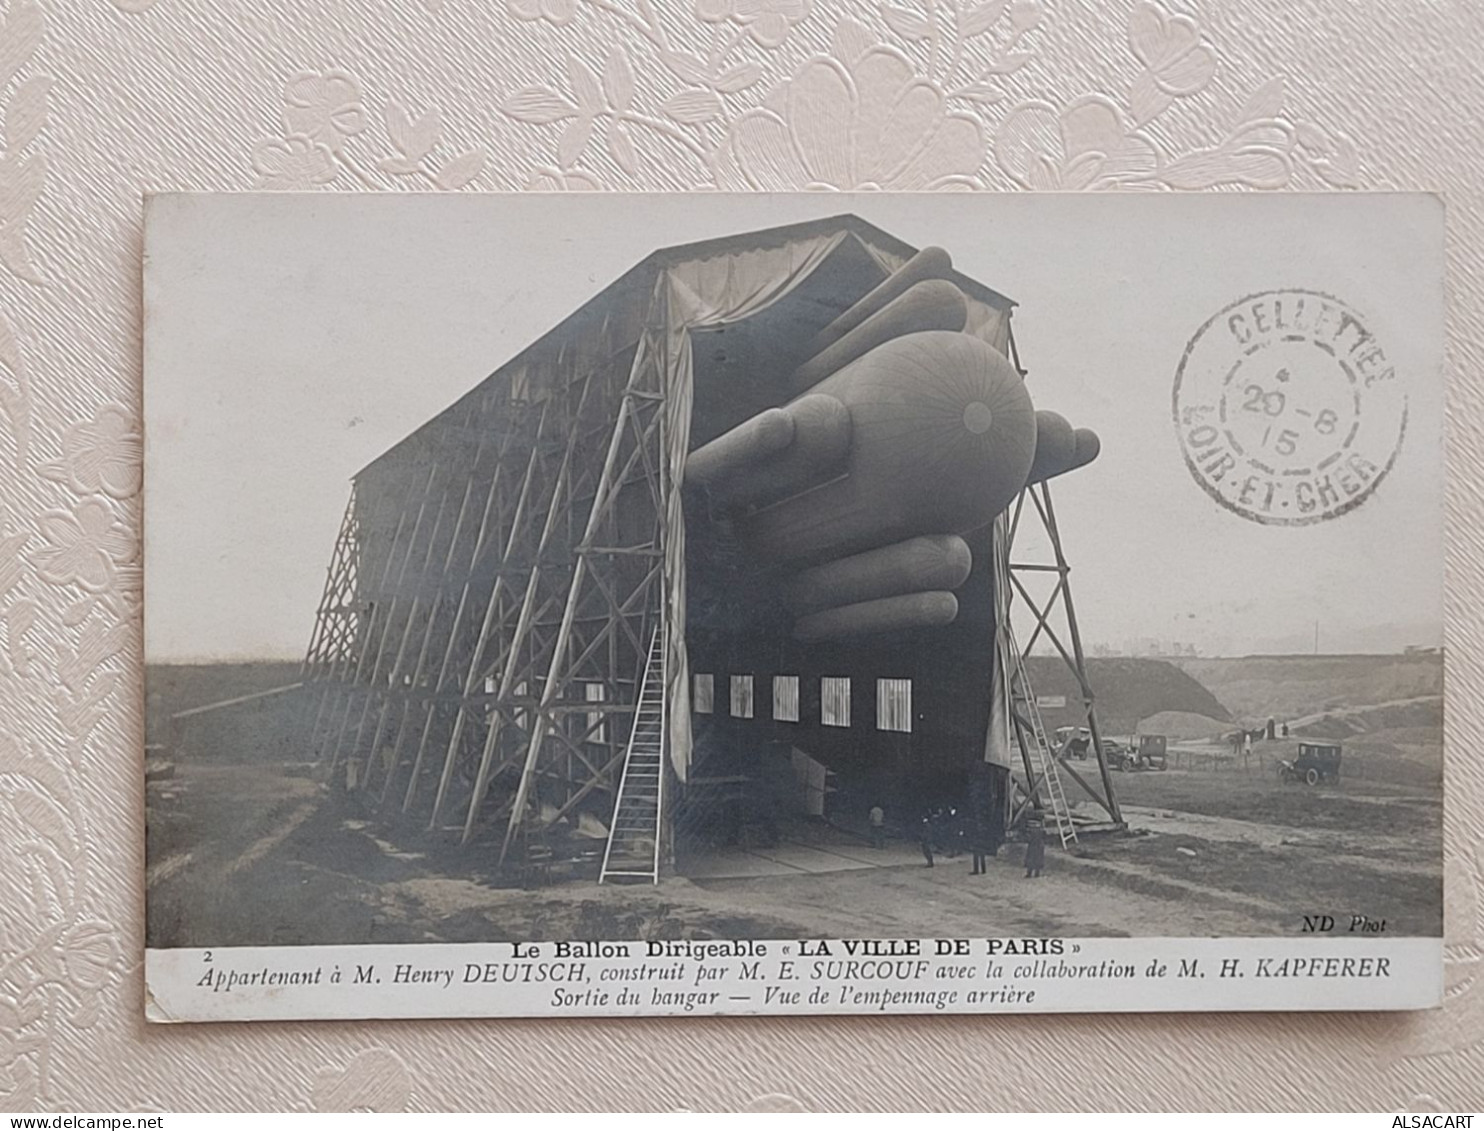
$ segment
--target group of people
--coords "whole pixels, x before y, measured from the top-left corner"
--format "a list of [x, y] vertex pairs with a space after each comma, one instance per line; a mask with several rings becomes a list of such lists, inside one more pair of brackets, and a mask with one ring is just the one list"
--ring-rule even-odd
[[1229, 736], [1234, 756], [1241, 758], [1245, 766], [1252, 755], [1254, 741], [1265, 739], [1272, 742], [1280, 736], [1285, 739], [1289, 737], [1289, 723], [1283, 722], [1280, 726], [1274, 718], [1269, 717], [1264, 727], [1238, 730]]
[[928, 867], [934, 866], [936, 854], [940, 853], [949, 858], [956, 858], [967, 848], [973, 852], [975, 859], [975, 875], [984, 869], [982, 861], [993, 853], [993, 848], [986, 849], [987, 830], [981, 830], [976, 822], [971, 822], [960, 816], [958, 809], [938, 807], [926, 813], [921, 820], [919, 832], [919, 843]]
[[[938, 854], [953, 859], [967, 851], [972, 857], [972, 875], [988, 874], [988, 857], [996, 855], [997, 847], [985, 822], [974, 820], [954, 807], [938, 807], [925, 814], [920, 821], [918, 841], [927, 866], [934, 868]], [[1036, 878], [1043, 873], [1045, 861], [1045, 840], [1044, 819], [1040, 809], [1027, 812], [1025, 823], [1026, 852], [1025, 857], [1026, 878]], [[870, 843], [873, 849], [885, 848], [885, 811], [877, 804], [869, 812]]]

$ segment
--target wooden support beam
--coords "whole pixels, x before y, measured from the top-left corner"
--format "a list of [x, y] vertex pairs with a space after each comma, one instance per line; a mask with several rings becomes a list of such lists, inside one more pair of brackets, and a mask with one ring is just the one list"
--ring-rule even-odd
[[639, 643], [639, 637], [629, 623], [635, 612], [635, 606], [647, 596], [649, 587], [658, 577], [661, 571], [661, 564], [657, 562], [647, 571], [644, 579], [620, 605], [617, 600], [594, 573], [591, 579], [609, 600], [610, 612], [604, 619], [604, 626], [585, 648], [568, 666], [570, 670], [578, 670], [596, 651], [604, 641], [612, 637], [617, 626], [621, 625], [635, 648], [636, 652], [647, 655], [647, 649]]
[[[398, 601], [394, 595], [387, 603], [387, 608], [382, 620], [382, 630], [377, 644], [370, 678], [367, 683], [361, 713], [349, 759], [358, 760], [364, 741], [364, 729], [377, 696], [383, 663], [387, 653], [386, 645], [393, 625]], [[398, 587], [403, 583], [417, 544], [420, 531], [425, 518], [430, 494], [439, 469], [435, 462], [430, 469], [412, 529], [396, 580]], [[395, 556], [395, 545], [388, 558]]]
[[552, 819], [554, 821], [561, 819], [593, 791], [603, 789], [613, 792], [614, 788], [607, 780], [623, 761], [627, 752], [626, 747], [620, 745], [619, 749], [597, 773], [587, 779], [575, 793], [557, 810]]
[[[422, 685], [429, 653], [443, 601], [440, 596], [431, 602], [416, 660], [411, 675], [411, 686], [416, 689]], [[412, 703], [404, 702], [400, 721], [393, 746], [390, 765], [384, 781], [379, 804], [385, 805], [400, 766], [402, 748], [413, 712]], [[442, 564], [442, 574], [446, 575], [452, 567], [473, 494], [474, 482], [472, 477], [466, 479], [454, 527]], [[473, 457], [476, 467], [482, 449]], [[430, 713], [432, 708], [430, 704], [426, 708]]]
[[[1086, 680], [1085, 674], [1044, 617], [1038, 623], [1044, 627], [1046, 636], [1055, 647], [1063, 660], [1072, 671], [1085, 695], [1090, 695], [1091, 689]], [[1019, 580], [1012, 575], [1012, 584], [1035, 614], [1040, 615], [1034, 600]], [[1059, 580], [1056, 593], [1064, 595], [1064, 585]]]
[[[518, 653], [531, 627], [531, 616], [542, 575], [542, 559], [548, 549], [563, 509], [564, 489], [568, 483], [577, 446], [577, 435], [574, 429], [569, 435], [569, 441], [563, 454], [536, 551], [536, 563], [531, 569], [510, 649], [512, 656]], [[497, 709], [491, 716], [483, 750], [461, 837], [461, 843], [467, 843], [475, 825], [479, 808], [490, 779], [490, 768], [503, 718], [502, 713]], [[504, 665], [497, 690], [497, 701], [504, 701], [512, 694], [519, 668], [512, 662]], [[577, 409], [579, 419], [595, 378], [590, 374], [583, 386]], [[538, 714], [535, 729], [540, 730], [540, 718]], [[522, 802], [518, 794], [517, 807]]]
[[[502, 562], [508, 562], [530, 512], [530, 498], [533, 484], [540, 462], [542, 438], [551, 415], [549, 403], [543, 405], [536, 431], [536, 437], [528, 457], [510, 527], [502, 548]], [[481, 623], [462, 689], [466, 695], [470, 692], [479, 673], [482, 659], [506, 585], [506, 574], [502, 571], [496, 578]], [[462, 702], [456, 712], [428, 826], [430, 831], [436, 827], [452, 776], [467, 714], [467, 706]]]
[[[542, 748], [555, 716], [552, 707], [577, 666], [568, 662], [577, 612], [592, 566], [594, 554], [579, 551], [573, 566], [561, 620], [557, 632], [520, 779], [498, 858], [503, 863], [523, 818]], [[646, 355], [643, 341], [634, 358], [590, 507], [577, 546], [592, 548], [601, 525], [619, 495], [618, 485], [636, 464], [644, 466], [648, 474], [655, 474], [647, 452], [630, 452], [621, 465], [620, 454], [629, 428], [643, 450], [658, 434], [658, 414], [642, 428], [636, 425], [637, 401], [644, 400], [647, 411], [653, 411], [654, 400], [633, 397], [642, 375], [650, 372], [657, 362]], [[613, 633], [610, 623], [600, 635]]]
[[[471, 576], [466, 576], [462, 584], [458, 603], [446, 637], [443, 653], [434, 687], [433, 702], [429, 703], [402, 807], [404, 814], [411, 808], [437, 712], [436, 702], [443, 694], [453, 666], [453, 658], [458, 645], [460, 629], [468, 606], [473, 582]], [[471, 552], [468, 573], [472, 575], [473, 569], [483, 549], [490, 531], [490, 518], [501, 483], [504, 463], [497, 462], [492, 474], [474, 546]]]
[[[338, 765], [345, 738], [352, 704], [355, 698], [355, 690], [363, 670], [377, 618], [380, 613], [379, 602], [372, 601], [371, 605], [362, 630], [359, 653], [350, 680], [341, 679], [341, 693], [345, 701], [341, 722], [336, 734], [336, 742], [330, 758], [329, 771], [333, 772]], [[398, 510], [397, 524], [393, 534], [392, 547], [400, 539], [407, 515], [407, 504], [411, 501], [413, 488], [410, 484]], [[393, 555], [388, 553], [381, 572], [380, 585], [384, 587], [390, 579]]]
[[1011, 576], [1012, 580], [1033, 612], [1036, 622], [1036, 626], [1031, 635], [1022, 648], [1022, 654], [1027, 657], [1031, 655], [1035, 644], [1043, 631], [1055, 642], [1055, 635], [1050, 626], [1048, 618], [1057, 598], [1062, 592], [1065, 579], [1060, 576], [1047, 601], [1042, 606], [1036, 603], [1026, 588], [1012, 572]]
[[[1021, 492], [1016, 504], [1013, 531], [1025, 510], [1026, 497], [1050, 542], [1054, 563], [1018, 562], [1008, 565], [1012, 601], [1018, 595], [1035, 619], [1035, 627], [1022, 652], [1022, 657], [1028, 659], [1035, 644], [1044, 633], [1078, 682], [1082, 694], [1084, 716], [1087, 722], [1103, 788], [1099, 791], [1063, 759], [1057, 760], [1082, 790], [1105, 811], [1117, 825], [1123, 824], [1095, 713], [1093, 691], [1088, 679], [1070, 586], [1070, 567], [1064, 552], [1051, 499], [1049, 483], [1044, 481]], [[1017, 575], [1022, 572], [1049, 572], [1057, 574], [1057, 582], [1043, 604], [1034, 598]], [[1064, 642], [1053, 623], [1053, 614], [1058, 607], [1065, 619], [1071, 647]], [[1027, 759], [1027, 780], [1032, 783], [1032, 800], [1038, 787]], [[1025, 722], [1017, 718], [1017, 729]]]
[[1095, 788], [1091, 785], [1064, 759], [1059, 759], [1060, 765], [1089, 796], [1111, 814], [1112, 810], [1109, 799], [1099, 795]]
[[334, 652], [322, 671], [304, 671], [305, 677], [324, 684], [318, 693], [315, 713], [307, 737], [312, 759], [318, 762], [327, 738], [322, 732], [333, 714], [333, 705], [345, 664], [353, 652], [354, 638], [354, 618], [360, 615], [353, 605], [346, 611], [339, 611], [349, 602], [353, 602], [358, 549], [355, 488], [353, 483], [338, 535], [324, 597], [317, 618], [316, 630], [328, 633], [330, 618], [335, 616], [337, 628]]
[[1105, 792], [1105, 808], [1116, 823], [1124, 824], [1104, 750], [1100, 731], [1093, 706], [1094, 695], [1085, 675], [1085, 657], [1070, 588], [1066, 581], [1070, 568], [1065, 557], [1052, 504], [1049, 483], [1043, 482], [1040, 486], [1048, 530], [1058, 565], [1063, 569], [1063, 583], [1066, 616], [1073, 649], [1075, 668], [1084, 692], [1084, 703], [1089, 723], [1089, 728]]
[[[404, 684], [406, 658], [422, 599], [414, 596], [405, 618], [394, 660], [388, 676], [387, 690], [381, 694], [381, 706], [372, 736], [367, 765], [366, 786], [370, 787], [372, 774], [378, 760], [378, 745], [382, 739], [393, 702], [402, 701], [405, 716], [405, 698], [396, 694]], [[440, 500], [420, 572], [425, 575], [431, 563], [451, 491], [446, 487]], [[386, 765], [382, 797], [385, 793], [385, 783], [392, 775], [393, 763]]]

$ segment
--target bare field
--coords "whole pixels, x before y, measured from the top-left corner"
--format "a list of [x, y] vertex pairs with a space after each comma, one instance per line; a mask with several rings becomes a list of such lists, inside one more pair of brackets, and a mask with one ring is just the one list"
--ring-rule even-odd
[[1211, 691], [1236, 718], [1257, 722], [1271, 716], [1292, 720], [1318, 712], [1442, 695], [1443, 656], [1437, 651], [1409, 654], [1299, 655], [1216, 658], [1176, 658], [1171, 661]]
[[[599, 887], [589, 878], [554, 877], [530, 890], [498, 886], [489, 845], [460, 851], [445, 841], [383, 827], [351, 800], [278, 765], [182, 765], [174, 778], [150, 785], [149, 945], [153, 946], [278, 945], [556, 939], [979, 936], [1284, 936], [1299, 933], [1304, 915], [1385, 919], [1387, 935], [1441, 934], [1441, 810], [1434, 790], [1365, 779], [1316, 788], [1282, 783], [1266, 772], [1172, 770], [1115, 776], [1131, 834], [1087, 836], [1068, 853], [1052, 848], [1044, 877], [1026, 880], [1018, 844], [1005, 845], [985, 876], [972, 876], [967, 857], [942, 858], [929, 870], [913, 844], [897, 841], [875, 854], [846, 833], [814, 827], [769, 853], [761, 874], [709, 879], [670, 877], [657, 886]], [[846, 863], [834, 871], [809, 864], [823, 845]]]

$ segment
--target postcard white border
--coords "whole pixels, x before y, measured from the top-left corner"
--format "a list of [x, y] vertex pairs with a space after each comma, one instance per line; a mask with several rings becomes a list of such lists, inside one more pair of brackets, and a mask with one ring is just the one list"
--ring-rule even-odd
[[809, 940], [435, 944], [147, 949], [146, 954], [147, 1014], [152, 1022], [188, 1021], [498, 1017], [711, 1016], [1114, 1012], [1418, 1010], [1441, 1005], [1443, 978], [1442, 939], [1317, 936], [1298, 938], [1188, 938]]

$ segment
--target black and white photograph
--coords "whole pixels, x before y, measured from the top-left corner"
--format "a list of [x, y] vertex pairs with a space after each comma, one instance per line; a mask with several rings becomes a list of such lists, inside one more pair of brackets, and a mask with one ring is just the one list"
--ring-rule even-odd
[[1438, 1004], [1443, 930], [1443, 208], [1431, 195], [576, 194], [350, 196], [158, 194], [147, 201], [144, 294], [147, 968], [151, 1019], [784, 1012], [1412, 1008]]

